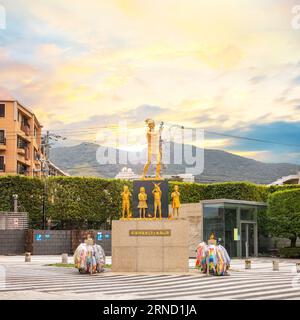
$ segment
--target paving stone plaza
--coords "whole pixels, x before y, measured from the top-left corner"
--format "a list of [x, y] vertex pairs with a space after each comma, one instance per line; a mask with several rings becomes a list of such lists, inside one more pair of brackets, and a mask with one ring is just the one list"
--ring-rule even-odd
[[[188, 273], [137, 273], [112, 273], [110, 269], [106, 269], [104, 273], [93, 275], [82, 275], [74, 268], [46, 266], [47, 265], [61, 262], [61, 256], [33, 256], [31, 262], [25, 264], [23, 256], [0, 256], [0, 300], [8, 299], [25, 300], [29, 299], [46, 300], [99, 300], [144, 299], [181, 300], [194, 299], [198, 300], [223, 299], [227, 300], [236, 299], [252, 299], [256, 300], [273, 299], [282, 299], [295, 300], [300, 299], [300, 273], [296, 273], [296, 260], [279, 260], [279, 271], [273, 271], [272, 259], [266, 258], [258, 258], [252, 259], [252, 266], [250, 270], [245, 270], [245, 260], [236, 259], [232, 260], [230, 275], [224, 277], [206, 276], [194, 269], [195, 260], [190, 258], [190, 269]], [[107, 260], [108, 265], [111, 260], [109, 256]], [[69, 257], [70, 264], [73, 258]]]

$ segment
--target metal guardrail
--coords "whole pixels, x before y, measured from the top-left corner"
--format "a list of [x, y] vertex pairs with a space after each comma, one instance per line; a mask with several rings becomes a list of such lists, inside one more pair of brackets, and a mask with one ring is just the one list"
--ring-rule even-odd
[[28, 229], [28, 213], [26, 212], [0, 212], [0, 230], [23, 230]]

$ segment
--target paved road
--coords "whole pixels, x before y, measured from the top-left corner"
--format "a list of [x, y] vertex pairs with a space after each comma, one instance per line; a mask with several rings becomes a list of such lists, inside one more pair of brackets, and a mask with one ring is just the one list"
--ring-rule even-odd
[[68, 268], [46, 267], [45, 263], [59, 262], [59, 257], [33, 257], [33, 262], [25, 265], [23, 257], [0, 257], [0, 299], [103, 299], [178, 299], [182, 300], [187, 299], [300, 299], [300, 274], [296, 274], [295, 261], [280, 261], [280, 271], [272, 271], [271, 259], [254, 259], [252, 270], [244, 270], [242, 260], [233, 260], [230, 276], [222, 277], [205, 276], [192, 269], [194, 261], [190, 261], [191, 271], [187, 274], [114, 274], [108, 270], [104, 274], [92, 275], [80, 275], [76, 269]]

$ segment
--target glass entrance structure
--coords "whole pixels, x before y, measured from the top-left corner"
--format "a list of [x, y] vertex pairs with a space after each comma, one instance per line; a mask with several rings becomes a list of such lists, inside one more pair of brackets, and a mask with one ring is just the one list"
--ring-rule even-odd
[[201, 202], [203, 215], [203, 240], [207, 241], [212, 233], [214, 234], [219, 243], [225, 247], [231, 257], [238, 257], [243, 258], [254, 257], [258, 255], [258, 240], [257, 217], [259, 210], [266, 208], [266, 203], [249, 201], [222, 199], [215, 200], [206, 200]]

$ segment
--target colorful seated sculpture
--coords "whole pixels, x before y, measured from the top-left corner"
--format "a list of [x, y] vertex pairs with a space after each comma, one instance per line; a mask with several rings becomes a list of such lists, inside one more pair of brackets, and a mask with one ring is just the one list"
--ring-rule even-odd
[[197, 250], [196, 269], [198, 269], [202, 272], [207, 274], [208, 273], [214, 275], [222, 276], [223, 275], [227, 275], [230, 267], [230, 258], [226, 250], [222, 245], [218, 244], [213, 244], [211, 240], [209, 245], [204, 242], [202, 242], [198, 245]]
[[99, 273], [104, 271], [105, 263], [105, 255], [104, 251], [100, 245], [94, 244], [92, 239], [88, 238], [85, 242], [79, 245], [75, 251], [74, 256], [74, 262], [75, 266], [79, 271], [81, 273], [88, 273], [93, 274], [98, 272]]

